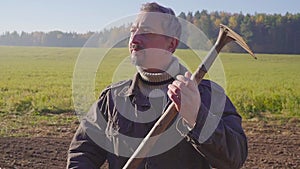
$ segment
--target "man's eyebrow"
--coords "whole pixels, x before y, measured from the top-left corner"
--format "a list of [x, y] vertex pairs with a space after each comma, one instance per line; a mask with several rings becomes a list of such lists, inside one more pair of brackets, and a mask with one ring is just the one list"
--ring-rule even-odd
[[132, 25], [130, 28], [130, 30], [136, 29], [140, 29], [140, 30], [149, 32], [153, 32], [156, 30], [151, 27], [146, 25], [140, 24], [142, 25], [137, 26], [139, 25]]
[[152, 27], [148, 26], [142, 24], [142, 25], [139, 26], [140, 29], [144, 30], [153, 31], [154, 29]]

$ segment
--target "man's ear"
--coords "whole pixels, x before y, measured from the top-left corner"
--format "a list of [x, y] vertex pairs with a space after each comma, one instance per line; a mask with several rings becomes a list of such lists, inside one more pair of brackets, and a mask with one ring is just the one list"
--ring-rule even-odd
[[170, 38], [169, 51], [172, 53], [174, 53], [179, 43], [179, 40], [175, 38]]

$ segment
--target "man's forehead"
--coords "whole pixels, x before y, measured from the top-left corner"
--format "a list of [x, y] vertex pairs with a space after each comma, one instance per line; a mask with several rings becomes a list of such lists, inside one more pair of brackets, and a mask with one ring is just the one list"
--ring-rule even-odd
[[138, 14], [136, 19], [134, 23], [133, 24], [134, 27], [139, 27], [149, 29], [152, 33], [163, 34], [166, 32], [170, 31], [168, 30], [164, 30], [167, 28], [163, 28], [163, 24], [164, 22], [168, 22], [169, 17], [168, 14], [161, 13], [155, 12], [142, 12]]

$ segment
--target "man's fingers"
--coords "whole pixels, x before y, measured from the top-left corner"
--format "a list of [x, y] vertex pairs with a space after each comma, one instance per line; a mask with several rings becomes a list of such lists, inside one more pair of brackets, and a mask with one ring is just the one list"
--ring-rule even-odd
[[194, 83], [194, 85], [198, 86], [198, 84], [196, 80], [194, 78], [193, 80], [191, 79], [192, 75], [191, 73], [187, 71], [185, 74], [185, 78], [186, 76], [189, 80], [190, 78], [190, 81]]
[[174, 95], [175, 94], [180, 94], [180, 89], [175, 86], [177, 85], [171, 84], [169, 86], [168, 84], [168, 89], [172, 91]]
[[191, 80], [191, 78], [192, 74], [190, 72], [186, 72], [185, 75], [186, 76], [178, 75], [176, 78], [178, 79], [176, 80], [172, 83], [180, 89], [183, 89], [184, 87], [188, 87], [189, 89], [195, 91], [193, 90], [197, 89], [197, 82], [195, 80]]
[[179, 89], [179, 90], [184, 88], [187, 84], [184, 80], [183, 78], [186, 78], [182, 76], [179, 77], [177, 77], [177, 80], [173, 81], [172, 85], [173, 85]]
[[190, 72], [186, 72], [184, 76], [182, 75], [178, 75], [176, 78], [176, 79], [172, 84], [168, 85], [168, 95], [170, 99], [174, 102], [178, 111], [179, 111], [182, 103], [180, 102], [185, 101], [185, 102], [194, 98], [193, 97], [193, 96], [198, 93], [198, 89], [197, 85], [194, 81], [190, 79], [192, 75]]
[[167, 94], [169, 97], [175, 104], [177, 111], [181, 110], [180, 109], [181, 103], [180, 97], [176, 94], [175, 94], [170, 90], [168, 90]]
[[186, 73], [185, 71], [185, 77], [189, 78], [190, 80], [192, 75], [188, 70]]

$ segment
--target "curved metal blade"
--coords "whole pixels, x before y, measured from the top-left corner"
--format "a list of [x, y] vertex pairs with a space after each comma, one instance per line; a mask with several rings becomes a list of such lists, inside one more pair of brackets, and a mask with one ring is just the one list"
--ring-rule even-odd
[[227, 36], [231, 38], [244, 49], [252, 56], [256, 59], [257, 59], [257, 58], [250, 48], [246, 43], [242, 37], [233, 31], [233, 30], [226, 26], [222, 24], [220, 24], [220, 28], [227, 32]]

